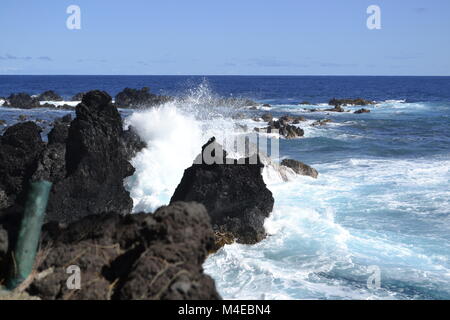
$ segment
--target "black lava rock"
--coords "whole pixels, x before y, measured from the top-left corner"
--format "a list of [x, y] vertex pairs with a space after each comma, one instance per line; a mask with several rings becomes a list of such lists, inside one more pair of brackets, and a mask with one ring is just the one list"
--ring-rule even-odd
[[0, 138], [0, 193], [3, 189], [4, 194], [8, 197], [8, 204], [12, 204], [16, 199], [21, 200], [22, 193], [27, 188], [29, 180], [36, 169], [37, 161], [44, 147], [44, 142], [42, 141], [40, 133], [43, 130], [33, 122], [30, 121], [16, 124], [7, 128], [4, 133]]
[[76, 94], [71, 98], [71, 101], [82, 101], [83, 97], [86, 93], [85, 92], [81, 92]]
[[318, 178], [318, 174], [317, 170], [308, 165], [296, 160], [290, 159], [286, 159], [282, 160], [281, 165], [291, 168], [296, 173], [302, 175], [309, 176], [314, 178]]
[[[107, 93], [100, 91], [92, 91], [84, 95], [83, 100], [76, 108], [76, 118], [71, 122], [68, 132], [66, 145], [65, 162], [66, 178], [54, 185], [51, 193], [47, 211], [47, 219], [68, 222], [76, 220], [83, 216], [93, 214], [100, 214], [106, 212], [115, 212], [121, 214], [127, 214], [131, 212], [132, 206], [132, 200], [123, 186], [123, 179], [133, 174], [134, 169], [128, 161], [127, 156], [122, 146], [123, 124], [119, 113], [111, 102], [111, 98]], [[50, 139], [51, 143], [60, 142], [64, 134], [55, 132]]]
[[202, 148], [203, 156], [205, 150], [214, 150], [210, 154], [213, 158], [218, 151], [217, 158], [223, 158], [223, 164], [214, 163], [210, 164], [200, 161], [198, 157], [193, 165], [185, 171], [182, 179], [171, 199], [171, 203], [178, 201], [195, 201], [201, 203], [206, 207], [215, 231], [219, 233], [230, 233], [240, 243], [253, 244], [265, 238], [264, 221], [269, 215], [273, 208], [274, 201], [271, 191], [265, 186], [261, 173], [263, 166], [258, 156], [255, 164], [250, 164], [250, 158], [241, 159], [239, 160], [226, 158], [226, 153], [213, 137]]
[[165, 96], [159, 96], [151, 93], [149, 87], [143, 87], [142, 89], [138, 89], [126, 88], [121, 92], [116, 95], [115, 100], [115, 106], [123, 108], [133, 108], [148, 107], [157, 105], [166, 102], [170, 100], [170, 98]]
[[8, 106], [17, 108], [26, 109], [36, 108], [40, 107], [40, 103], [38, 99], [30, 96], [29, 94], [25, 93], [17, 93], [15, 94], [11, 94], [8, 98]]
[[63, 98], [53, 91], [51, 90], [44, 92], [38, 96], [38, 100], [41, 101], [63, 101]]
[[[153, 214], [136, 214], [124, 216], [113, 214], [88, 216], [66, 227], [52, 223], [45, 225], [43, 235], [43, 247], [51, 246], [37, 267], [38, 273], [53, 268], [53, 272], [46, 277], [32, 282], [28, 292], [44, 299], [146, 299], [178, 300], [183, 299], [220, 299], [213, 280], [203, 273], [202, 265], [208, 253], [214, 246], [214, 236], [206, 210], [202, 204], [179, 202], [159, 209]], [[66, 285], [68, 275], [66, 271], [67, 265], [78, 265], [82, 273], [82, 290], [69, 290]]]

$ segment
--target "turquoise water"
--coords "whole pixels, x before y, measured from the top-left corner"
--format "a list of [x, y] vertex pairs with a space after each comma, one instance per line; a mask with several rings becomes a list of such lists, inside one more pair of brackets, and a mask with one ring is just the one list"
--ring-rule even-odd
[[[377, 104], [369, 114], [330, 114], [321, 116], [333, 119], [334, 123], [320, 128], [306, 128], [305, 139], [281, 140], [281, 155], [306, 162], [319, 170], [319, 179], [299, 177], [288, 183], [266, 180], [275, 197], [275, 210], [265, 227], [272, 235], [256, 246], [235, 245], [227, 246], [206, 262], [206, 271], [214, 275], [222, 294], [227, 298], [308, 299], [450, 299], [450, 178], [449, 125], [450, 105], [446, 103], [406, 103], [399, 100]], [[308, 115], [297, 106], [282, 105], [273, 107], [274, 112]], [[373, 271], [374, 266], [380, 271], [380, 288], [369, 288], [367, 282]]]
[[[124, 182], [133, 197], [136, 211], [151, 212], [160, 205], [167, 203], [183, 174], [208, 138], [214, 135], [220, 140], [235, 134], [235, 122], [224, 109], [214, 105], [214, 97], [240, 96], [271, 104], [269, 111], [276, 117], [286, 114], [303, 115], [311, 121], [299, 124], [305, 131], [305, 137], [291, 140], [280, 139], [280, 157], [299, 159], [319, 170], [319, 178], [295, 177], [288, 182], [283, 182], [271, 168], [265, 168], [264, 178], [275, 199], [274, 211], [265, 224], [269, 236], [259, 244], [250, 246], [235, 244], [226, 246], [206, 261], [204, 270], [215, 279], [220, 293], [224, 298], [239, 299], [450, 299], [450, 77], [218, 77], [136, 77], [25, 77], [0, 77], [0, 96], [19, 91], [36, 93], [50, 88], [67, 96], [89, 89], [100, 88], [114, 94], [124, 87], [150, 86], [158, 93], [173, 94], [185, 98], [149, 111], [122, 110], [127, 124], [134, 125], [149, 146], [132, 160], [137, 172]], [[296, 105], [302, 100], [323, 104], [333, 98], [360, 97], [377, 101], [368, 114], [310, 112], [303, 110], [326, 106]], [[28, 111], [0, 108], [0, 117], [10, 124], [18, 120], [18, 114], [25, 114], [32, 118], [51, 119], [69, 111], [32, 110]], [[332, 119], [331, 123], [321, 127], [310, 127], [312, 121], [325, 118]], [[380, 272], [379, 286], [371, 286], [375, 270]], [[236, 120], [251, 127], [263, 124], [247, 120]], [[244, 110], [254, 116], [264, 112]], [[344, 107], [353, 111], [357, 107]]]

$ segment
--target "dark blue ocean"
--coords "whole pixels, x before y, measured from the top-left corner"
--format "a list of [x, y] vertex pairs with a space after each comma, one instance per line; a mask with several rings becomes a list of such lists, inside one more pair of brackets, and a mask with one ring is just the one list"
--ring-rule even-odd
[[[221, 141], [239, 133], [236, 128], [246, 126], [249, 130], [266, 125], [251, 119], [269, 111], [276, 117], [287, 114], [304, 116], [308, 120], [299, 124], [306, 132], [303, 138], [279, 141], [281, 158], [293, 158], [307, 163], [319, 171], [318, 179], [295, 175], [286, 183], [275, 168], [266, 167], [263, 173], [265, 181], [275, 198], [275, 208], [265, 225], [269, 236], [264, 241], [252, 246], [236, 244], [226, 246], [206, 261], [204, 270], [214, 278], [223, 298], [239, 299], [450, 299], [450, 77], [434, 77], [214, 76], [0, 76], [0, 96], [7, 96], [14, 92], [40, 93], [51, 89], [68, 99], [76, 93], [93, 89], [105, 90], [113, 96], [126, 87], [139, 88], [147, 85], [154, 93], [175, 96], [176, 100], [150, 110], [121, 110], [126, 124], [135, 126], [148, 146], [131, 161], [137, 172], [123, 182], [133, 198], [136, 211], [151, 211], [168, 202], [182, 175], [208, 138], [214, 135]], [[326, 103], [332, 98], [362, 98], [377, 101], [375, 105], [365, 107], [372, 112], [363, 114], [322, 112], [309, 112], [314, 108], [327, 108]], [[53, 118], [72, 111], [48, 109], [22, 110], [0, 107], [0, 117], [9, 125], [17, 121], [20, 114], [37, 121], [45, 127]], [[261, 104], [256, 111], [244, 108], [230, 111], [228, 107], [219, 105], [222, 97], [249, 98]], [[331, 123], [324, 126], [312, 126], [313, 121], [331, 118]], [[250, 115], [243, 119], [231, 119], [237, 111]], [[361, 107], [348, 106], [345, 110], [354, 111]], [[309, 101], [309, 105], [298, 105], [303, 101]]]
[[253, 98], [260, 101], [283, 103], [297, 102], [306, 100], [316, 104], [327, 101], [333, 97], [363, 97], [374, 100], [396, 100], [401, 97], [409, 102], [450, 102], [450, 77], [419, 77], [331, 76], [18, 76], [0, 75], [0, 96], [6, 96], [13, 92], [22, 91], [32, 94], [38, 94], [46, 90], [54, 90], [64, 97], [69, 98], [79, 92], [90, 90], [94, 88], [107, 91], [111, 95], [115, 95], [126, 87], [139, 88], [147, 85], [155, 93], [173, 95], [185, 94], [186, 91], [200, 84], [206, 79], [211, 89], [216, 93], [223, 96], [240, 96]]

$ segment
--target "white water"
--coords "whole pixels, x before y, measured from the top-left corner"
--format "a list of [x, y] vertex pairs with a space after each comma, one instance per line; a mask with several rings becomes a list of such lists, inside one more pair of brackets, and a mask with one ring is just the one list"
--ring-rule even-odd
[[130, 191], [134, 204], [134, 212], [152, 212], [160, 206], [169, 203], [170, 199], [181, 179], [185, 169], [191, 166], [195, 158], [200, 152], [202, 146], [214, 135], [219, 143], [224, 143], [224, 139], [229, 133], [233, 134], [235, 128], [233, 122], [211, 109], [210, 105], [212, 98], [207, 86], [203, 85], [182, 99], [167, 103], [159, 107], [133, 113], [126, 121], [126, 126], [131, 125], [135, 128], [142, 139], [147, 143], [147, 147], [132, 160], [132, 164], [136, 169], [135, 174], [125, 180], [125, 186]]
[[[205, 271], [215, 279], [219, 291], [224, 298], [235, 299], [402, 299], [440, 297], [448, 298], [450, 294], [450, 246], [447, 235], [450, 230], [449, 205], [450, 159], [420, 160], [407, 160], [354, 158], [330, 163], [325, 162], [316, 166], [320, 174], [317, 180], [307, 177], [297, 177], [289, 182], [284, 182], [273, 168], [264, 168], [263, 176], [275, 199], [274, 211], [265, 224], [269, 237], [258, 244], [250, 246], [235, 244], [226, 246], [206, 260]], [[214, 109], [214, 97], [204, 84], [184, 98], [147, 111], [136, 112], [127, 119], [126, 124], [134, 126], [148, 146], [131, 161], [137, 172], [124, 182], [134, 200], [134, 211], [152, 212], [161, 205], [168, 203], [186, 168], [190, 166], [204, 143], [213, 135], [222, 143], [227, 136], [237, 134], [234, 123], [220, 108]], [[373, 264], [381, 270], [381, 289], [369, 289], [366, 284]], [[320, 128], [307, 128], [305, 139], [330, 134]], [[404, 108], [402, 101], [386, 102], [388, 109]], [[342, 134], [334, 139], [342, 140], [355, 139], [351, 135]]]
[[72, 107], [74, 107], [80, 103], [82, 101], [40, 101], [41, 106], [42, 105], [47, 104], [55, 105], [53, 106], [58, 107], [65, 105], [68, 105]]

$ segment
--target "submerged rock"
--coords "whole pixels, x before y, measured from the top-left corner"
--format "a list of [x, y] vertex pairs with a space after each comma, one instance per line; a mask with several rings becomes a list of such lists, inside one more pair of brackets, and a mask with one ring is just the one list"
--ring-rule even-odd
[[284, 121], [280, 119], [279, 121], [273, 121], [273, 120], [269, 122], [269, 126], [265, 128], [255, 128], [254, 130], [258, 132], [274, 133], [278, 133], [282, 136], [288, 139], [300, 137], [304, 136], [304, 130], [296, 126], [291, 125]]
[[370, 110], [363, 108], [358, 110], [357, 109], [354, 113], [356, 114], [369, 113], [370, 113]]
[[331, 112], [345, 112], [345, 111], [340, 105], [336, 105], [334, 108], [326, 109], [322, 110], [324, 111]]
[[290, 159], [286, 159], [282, 160], [281, 165], [291, 168], [295, 173], [302, 175], [309, 176], [314, 178], [318, 178], [318, 174], [317, 170], [308, 165], [296, 160]]
[[[136, 214], [124, 216], [113, 214], [88, 216], [66, 227], [52, 223], [44, 226], [42, 251], [38, 254], [42, 257], [37, 267], [37, 272], [52, 271], [46, 277], [34, 281], [29, 288], [29, 292], [44, 299], [171, 299], [220, 299], [213, 280], [203, 273], [202, 265], [208, 253], [214, 246], [214, 236], [207, 212], [202, 204], [178, 202], [160, 208], [153, 214]], [[66, 287], [68, 276], [65, 269], [70, 265], [76, 265], [80, 268], [82, 279], [82, 290], [71, 290]]]
[[281, 117], [280, 117], [279, 121], [284, 125], [292, 123], [293, 124], [297, 124], [301, 122], [306, 121], [306, 118], [302, 116], [295, 116], [285, 115]]
[[52, 90], [50, 90], [44, 92], [38, 96], [38, 100], [41, 101], [63, 101], [63, 98]]
[[318, 120], [311, 124], [313, 126], [323, 126], [327, 124], [328, 123], [332, 122], [332, 120], [330, 119], [321, 119], [323, 120]]
[[[211, 219], [213, 227], [216, 232], [231, 234], [240, 243], [253, 244], [265, 238], [264, 221], [269, 215], [273, 208], [274, 200], [272, 194], [265, 184], [262, 177], [261, 172], [263, 165], [258, 157], [254, 159], [248, 158], [238, 160], [227, 158], [227, 154], [213, 137], [202, 148], [202, 152], [191, 167], [185, 170], [182, 180], [176, 189], [171, 199], [171, 203], [178, 201], [194, 201], [204, 204]], [[208, 151], [210, 156], [223, 160], [222, 164], [218, 163], [208, 164], [201, 158]], [[256, 164], [251, 164], [253, 159]]]

